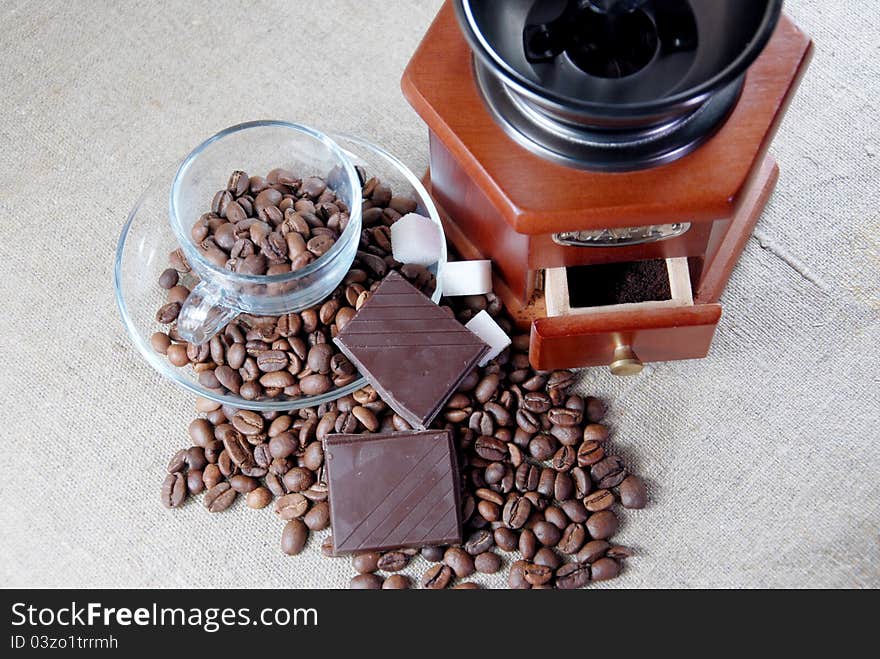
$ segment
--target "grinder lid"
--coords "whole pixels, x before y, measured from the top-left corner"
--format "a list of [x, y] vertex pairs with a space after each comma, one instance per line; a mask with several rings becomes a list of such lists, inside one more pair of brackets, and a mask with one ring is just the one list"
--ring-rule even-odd
[[713, 93], [738, 80], [755, 60], [772, 35], [781, 13], [782, 0], [504, 0], [456, 0], [456, 8], [464, 33], [481, 62], [508, 86], [531, 98], [573, 111], [637, 119], [701, 103]]

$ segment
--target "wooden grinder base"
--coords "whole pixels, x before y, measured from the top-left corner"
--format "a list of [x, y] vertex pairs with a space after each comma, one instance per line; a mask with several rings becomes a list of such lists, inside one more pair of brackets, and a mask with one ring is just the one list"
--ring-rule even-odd
[[[457, 25], [450, 1], [445, 4], [409, 65], [401, 82], [405, 96], [430, 127], [431, 169], [424, 179], [439, 207], [448, 238], [463, 258], [493, 260], [495, 290], [520, 328], [531, 328], [530, 360], [538, 370], [610, 365], [622, 349], [643, 362], [706, 357], [721, 313], [719, 299], [741, 253], [776, 184], [779, 169], [766, 153], [808, 62], [813, 44], [786, 16], [762, 55], [750, 69], [740, 101], [727, 122], [712, 139], [688, 156], [662, 167], [620, 174], [583, 171], [551, 163], [515, 144], [492, 119], [476, 87], [470, 51]], [[692, 300], [679, 306], [629, 305], [624, 308], [579, 309], [548, 317], [541, 283], [544, 269], [617, 261], [632, 261], [650, 258], [687, 258], [690, 265]], [[561, 247], [552, 241], [553, 232], [660, 224], [689, 220], [693, 226], [683, 237], [645, 245], [599, 248]]]

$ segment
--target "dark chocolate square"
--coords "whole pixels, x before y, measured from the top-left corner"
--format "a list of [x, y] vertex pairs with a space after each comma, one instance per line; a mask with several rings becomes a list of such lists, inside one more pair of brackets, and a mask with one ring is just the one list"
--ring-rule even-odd
[[382, 282], [354, 317], [334, 339], [335, 343], [369, 381], [389, 406], [415, 428], [427, 427], [467, 374], [471, 372], [489, 348], [482, 340], [456, 320], [448, 311], [437, 306], [396, 272], [392, 272]]
[[461, 543], [461, 510], [457, 461], [450, 429], [359, 435], [330, 435], [324, 441], [334, 554]]

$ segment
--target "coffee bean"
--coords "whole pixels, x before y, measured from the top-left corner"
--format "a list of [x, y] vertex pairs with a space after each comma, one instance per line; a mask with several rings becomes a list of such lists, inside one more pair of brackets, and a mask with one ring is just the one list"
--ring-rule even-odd
[[302, 459], [304, 467], [312, 471], [318, 471], [322, 465], [324, 460], [324, 451], [321, 442], [313, 442], [308, 445], [303, 454]]
[[572, 372], [564, 370], [558, 370], [550, 374], [546, 384], [547, 389], [551, 396], [562, 402], [565, 398], [566, 391], [575, 383], [575, 377]]
[[644, 483], [641, 478], [634, 475], [628, 475], [620, 484], [619, 493], [622, 504], [624, 508], [633, 509], [641, 509], [645, 507], [647, 503], [647, 493]]
[[498, 389], [500, 378], [498, 374], [490, 374], [481, 379], [474, 390], [474, 397], [481, 403], [485, 403], [492, 399]]
[[169, 253], [169, 264], [180, 273], [184, 274], [189, 273], [191, 269], [187, 260], [181, 248], [178, 248]]
[[508, 454], [506, 443], [492, 436], [481, 435], [476, 440], [474, 447], [477, 454], [481, 457], [488, 460], [495, 461], [503, 460]]
[[175, 366], [182, 367], [189, 363], [189, 359], [187, 353], [187, 346], [184, 344], [174, 344], [169, 346], [166, 353], [169, 361], [171, 363]]
[[161, 307], [156, 314], [156, 321], [162, 324], [168, 324], [172, 323], [176, 320], [181, 309], [181, 304], [177, 302], [170, 302]]
[[248, 443], [241, 434], [232, 427], [230, 430], [224, 434], [223, 443], [225, 451], [232, 463], [238, 467], [254, 465], [254, 460], [252, 451]]
[[632, 557], [635, 553], [629, 548], [621, 546], [611, 546], [606, 553], [606, 557], [612, 558], [619, 561], [625, 559]]
[[550, 435], [542, 433], [535, 436], [529, 443], [529, 453], [535, 460], [542, 461], [549, 460], [556, 450], [558, 445], [556, 440]]
[[493, 538], [496, 546], [503, 551], [511, 552], [517, 549], [518, 545], [518, 538], [515, 532], [505, 527], [500, 527], [493, 530]]
[[610, 508], [613, 504], [615, 500], [614, 494], [608, 490], [598, 490], [583, 498], [583, 504], [587, 511], [594, 512], [598, 512]]
[[218, 381], [221, 385], [235, 394], [239, 393], [242, 383], [242, 379], [237, 370], [227, 365], [221, 365], [215, 369], [214, 373]]
[[554, 496], [555, 482], [557, 475], [555, 471], [550, 468], [543, 468], [540, 472], [538, 483], [536, 488], [537, 492], [546, 497], [551, 498]]
[[607, 407], [603, 401], [597, 398], [591, 397], [585, 398], [585, 416], [592, 424], [601, 421], [604, 417], [607, 411]]
[[586, 442], [593, 441], [601, 444], [608, 440], [609, 434], [607, 427], [600, 424], [589, 424], [583, 428], [583, 440]]
[[606, 489], [619, 485], [624, 479], [626, 475], [625, 467], [621, 458], [617, 456], [608, 456], [592, 466], [591, 471], [592, 480], [596, 483], [599, 488]]
[[293, 492], [301, 492], [306, 490], [314, 484], [315, 480], [314, 474], [311, 470], [304, 468], [296, 467], [284, 474], [283, 480], [284, 484], [288, 491]]
[[380, 557], [377, 564], [377, 568], [382, 571], [389, 572], [396, 572], [404, 569], [409, 564], [409, 556], [400, 551], [393, 551], [384, 554]]
[[605, 456], [604, 449], [600, 443], [591, 440], [583, 442], [579, 447], [577, 453], [577, 462], [578, 466], [583, 467], [591, 466], [602, 460]]
[[206, 488], [210, 489], [222, 481], [223, 477], [221, 472], [216, 464], [209, 464], [203, 471], [203, 481]]
[[161, 288], [169, 290], [178, 284], [179, 279], [179, 275], [178, 271], [172, 268], [168, 268], [162, 272], [159, 278], [159, 284]]
[[282, 389], [294, 385], [296, 381], [295, 377], [287, 371], [277, 371], [263, 374], [259, 380], [260, 384], [268, 390], [271, 389]]
[[282, 552], [288, 555], [295, 555], [301, 553], [305, 546], [308, 539], [309, 531], [304, 522], [299, 519], [292, 519], [287, 522], [282, 532], [281, 543]]
[[574, 554], [578, 552], [584, 544], [586, 540], [586, 532], [584, 526], [578, 523], [571, 523], [564, 530], [560, 539], [557, 544], [558, 549], [565, 554]]
[[270, 454], [274, 458], [285, 458], [294, 454], [299, 449], [299, 443], [295, 435], [291, 432], [283, 432], [271, 438], [268, 445]]
[[249, 508], [256, 509], [263, 509], [271, 503], [273, 497], [271, 492], [265, 487], [261, 486], [247, 493], [246, 498], [246, 504]]
[[493, 533], [488, 529], [481, 529], [473, 533], [464, 544], [463, 548], [470, 555], [475, 556], [483, 553], [489, 550], [495, 545], [495, 541], [493, 537]]
[[537, 565], [532, 563], [528, 563], [522, 567], [523, 575], [526, 581], [533, 586], [546, 584], [553, 578], [553, 571], [551, 568], [541, 565]]
[[504, 523], [508, 528], [515, 529], [521, 528], [527, 520], [532, 510], [532, 505], [528, 500], [522, 497], [514, 496], [508, 500], [503, 509], [502, 516]]
[[485, 574], [493, 574], [498, 572], [501, 567], [501, 559], [495, 552], [487, 551], [477, 555], [474, 559], [474, 566], [477, 572]]
[[315, 396], [323, 394], [333, 388], [332, 381], [326, 375], [318, 374], [314, 374], [304, 377], [300, 382], [300, 386], [304, 395], [311, 396]]
[[486, 483], [490, 485], [500, 482], [506, 473], [507, 469], [503, 463], [499, 462], [493, 462], [487, 466], [483, 476]]
[[592, 489], [593, 485], [589, 475], [584, 468], [578, 467], [574, 467], [569, 473], [575, 488], [575, 497], [581, 499], [589, 493]]
[[204, 500], [205, 505], [209, 512], [215, 513], [224, 511], [230, 507], [235, 500], [238, 494], [227, 482], [220, 482], [208, 490], [205, 495]]
[[169, 347], [171, 346], [171, 340], [169, 336], [162, 332], [154, 332], [151, 336], [150, 340], [151, 346], [156, 353], [166, 355]]
[[208, 464], [203, 447], [193, 446], [186, 450], [184, 460], [188, 469], [193, 470], [201, 470]]
[[523, 462], [517, 469], [515, 476], [515, 485], [517, 490], [522, 491], [534, 490], [538, 487], [541, 471], [537, 466]]
[[327, 189], [327, 184], [321, 177], [314, 176], [303, 179], [300, 191], [303, 195], [312, 199], [318, 199]]
[[378, 565], [381, 555], [379, 552], [363, 552], [352, 555], [352, 563], [354, 568], [358, 573], [363, 574], [371, 573], [378, 570]]
[[511, 566], [508, 578], [508, 584], [511, 589], [530, 589], [533, 585], [526, 579], [525, 570], [528, 565], [527, 561], [519, 560], [514, 562]]
[[428, 546], [422, 548], [420, 551], [421, 556], [430, 562], [440, 562], [443, 558], [444, 552], [443, 548], [434, 546]]
[[574, 493], [574, 485], [572, 479], [568, 473], [563, 472], [559, 472], [555, 474], [553, 496], [558, 501], [564, 501], [573, 497]]
[[558, 449], [551, 459], [551, 467], [557, 471], [568, 471], [573, 467], [577, 460], [577, 455], [572, 446], [563, 446]]
[[407, 576], [398, 574], [393, 574], [384, 580], [382, 585], [382, 589], [410, 589], [410, 581]]
[[525, 394], [523, 398], [523, 407], [530, 412], [537, 414], [541, 414], [546, 412], [551, 408], [552, 404], [550, 398], [546, 393], [538, 391], [530, 391]]
[[618, 521], [616, 516], [611, 510], [604, 510], [593, 514], [587, 520], [586, 527], [591, 537], [598, 540], [606, 539], [612, 536], [618, 530]]
[[201, 370], [198, 374], [198, 380], [201, 385], [208, 389], [219, 389], [221, 386], [219, 381], [212, 370]]
[[230, 368], [237, 370], [243, 366], [247, 356], [246, 349], [243, 343], [235, 343], [227, 350], [226, 357], [227, 363]]
[[352, 578], [349, 585], [350, 589], [361, 590], [374, 590], [382, 588], [384, 580], [378, 575], [369, 573], [365, 574], [360, 574]]
[[269, 445], [264, 442], [261, 444], [257, 444], [254, 448], [254, 462], [256, 466], [267, 470], [272, 463], [272, 454], [269, 450]]
[[324, 233], [314, 236], [307, 241], [306, 246], [307, 250], [312, 254], [317, 257], [323, 256], [325, 254], [332, 248], [335, 243], [335, 240], [331, 235], [323, 234]]
[[557, 569], [555, 582], [558, 589], [575, 589], [583, 587], [590, 581], [590, 566], [584, 563], [569, 563], [561, 566]]
[[302, 492], [303, 496], [304, 496], [311, 501], [316, 502], [320, 502], [327, 501], [329, 492], [326, 483], [315, 483], [313, 486]]
[[532, 560], [536, 554], [539, 544], [535, 533], [530, 529], [525, 529], [520, 532], [518, 543], [518, 548], [523, 557], [527, 560]]
[[451, 568], [444, 564], [436, 564], [427, 570], [422, 577], [420, 584], [423, 589], [444, 589], [449, 585], [454, 576]]
[[186, 449], [181, 449], [174, 454], [168, 464], [167, 471], [170, 475], [184, 470], [186, 466], [186, 457], [187, 453]]
[[504, 505], [504, 497], [500, 494], [488, 488], [480, 488], [475, 491], [475, 494], [479, 499], [491, 502], [499, 506]]
[[587, 563], [591, 564], [598, 560], [605, 555], [607, 551], [610, 547], [609, 543], [603, 540], [593, 540], [588, 542], [579, 550], [575, 556], [575, 561], [582, 563]]
[[562, 561], [558, 554], [552, 549], [548, 547], [543, 547], [537, 551], [532, 561], [535, 564], [545, 566], [553, 570], [558, 568]]
[[163, 483], [161, 490], [161, 498], [162, 504], [168, 509], [180, 507], [186, 499], [187, 493], [187, 486], [186, 479], [182, 473], [174, 472], [167, 475]]
[[259, 370], [265, 373], [269, 373], [283, 370], [289, 365], [287, 353], [279, 350], [268, 350], [259, 354], [256, 359]]
[[235, 170], [229, 178], [227, 185], [227, 190], [236, 197], [239, 197], [246, 193], [249, 187], [249, 178], [247, 174], [240, 170]]
[[291, 416], [285, 414], [275, 418], [270, 424], [267, 434], [271, 439], [289, 430], [294, 422]]
[[542, 520], [536, 523], [532, 529], [538, 541], [544, 546], [550, 547], [556, 545], [560, 540], [562, 532], [554, 525]]
[[496, 522], [501, 518], [501, 507], [497, 504], [490, 501], [482, 500], [477, 505], [477, 511], [482, 518], [491, 523]]
[[620, 571], [620, 566], [614, 559], [607, 558], [601, 558], [591, 564], [591, 579], [594, 581], [603, 581], [612, 579], [618, 576]]
[[525, 409], [519, 409], [516, 414], [516, 423], [519, 428], [530, 434], [536, 434], [541, 428], [538, 416], [531, 412]]
[[244, 435], [255, 435], [261, 433], [264, 427], [264, 420], [261, 415], [256, 412], [249, 410], [240, 410], [232, 416], [231, 421], [234, 428]]
[[187, 489], [190, 494], [195, 495], [199, 494], [205, 490], [205, 485], [203, 477], [203, 471], [199, 469], [190, 469], [186, 474], [186, 479]]
[[576, 426], [581, 423], [582, 414], [576, 410], [565, 408], [552, 408], [547, 413], [549, 421], [553, 424], [567, 427]]
[[573, 499], [559, 503], [561, 508], [569, 520], [576, 523], [581, 523], [585, 522], [588, 516], [588, 512], [581, 501], [576, 499]]
[[379, 428], [379, 422], [374, 413], [364, 406], [355, 406], [351, 412], [364, 427], [370, 432], [376, 432]]
[[236, 474], [229, 479], [230, 486], [237, 492], [241, 494], [246, 494], [258, 488], [258, 481], [254, 478], [241, 474]]
[[301, 517], [308, 511], [309, 505], [309, 501], [300, 493], [290, 493], [279, 497], [275, 503], [275, 510], [281, 519], [288, 520]]
[[312, 531], [319, 531], [328, 528], [330, 523], [329, 506], [325, 500], [316, 504], [304, 515], [303, 520], [307, 527]]
[[449, 547], [445, 552], [443, 562], [453, 570], [458, 578], [464, 578], [473, 574], [475, 570], [474, 558], [464, 550], [457, 547]]
[[544, 519], [561, 530], [567, 526], [569, 522], [568, 518], [560, 507], [556, 505], [548, 505], [543, 511]]

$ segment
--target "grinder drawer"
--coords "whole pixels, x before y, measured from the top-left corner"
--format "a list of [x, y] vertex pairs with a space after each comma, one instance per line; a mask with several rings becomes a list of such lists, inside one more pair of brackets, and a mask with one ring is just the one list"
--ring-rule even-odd
[[535, 368], [542, 370], [610, 365], [613, 373], [624, 375], [640, 372], [642, 362], [664, 361], [701, 358], [707, 355], [722, 312], [719, 304], [694, 304], [686, 258], [671, 259], [578, 268], [555, 268], [544, 271], [544, 293], [547, 316], [534, 320], [531, 332], [530, 359]]
[[[620, 371], [633, 364], [633, 359], [643, 362], [665, 361], [701, 358], [707, 356], [721, 313], [721, 306], [717, 304], [704, 304], [695, 306], [660, 308], [644, 311], [608, 311], [589, 314], [539, 318], [532, 324], [529, 358], [536, 369], [546, 370], [610, 365]], [[633, 352], [630, 356], [626, 351], [627, 347]]]

